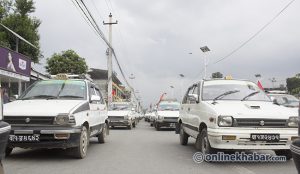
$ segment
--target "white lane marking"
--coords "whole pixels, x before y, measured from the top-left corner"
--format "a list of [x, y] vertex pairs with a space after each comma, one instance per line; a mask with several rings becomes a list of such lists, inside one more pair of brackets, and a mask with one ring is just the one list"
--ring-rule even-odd
[[255, 172], [248, 169], [244, 167], [240, 166], [233, 166], [234, 170], [235, 168], [236, 170], [239, 174], [257, 174]]

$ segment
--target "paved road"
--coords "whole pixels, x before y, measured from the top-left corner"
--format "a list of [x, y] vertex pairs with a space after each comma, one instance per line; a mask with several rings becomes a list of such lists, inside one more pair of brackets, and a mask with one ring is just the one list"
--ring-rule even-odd
[[179, 145], [178, 135], [174, 135], [174, 131], [166, 130], [157, 132], [145, 122], [141, 121], [139, 125], [134, 130], [118, 129], [111, 130], [111, 133], [106, 144], [97, 144], [96, 139], [92, 139], [88, 152], [88, 156], [82, 160], [74, 159], [61, 150], [30, 150], [16, 149], [11, 156], [4, 160], [5, 174], [95, 174], [101, 173], [108, 174], [188, 174], [204, 174], [208, 173], [237, 174], [263, 174], [267, 173], [278, 174], [295, 174], [297, 173], [292, 161], [281, 163], [249, 163], [245, 164], [235, 163], [205, 163], [197, 164], [193, 162], [192, 157], [196, 151], [194, 147], [194, 141], [190, 141], [187, 147]]

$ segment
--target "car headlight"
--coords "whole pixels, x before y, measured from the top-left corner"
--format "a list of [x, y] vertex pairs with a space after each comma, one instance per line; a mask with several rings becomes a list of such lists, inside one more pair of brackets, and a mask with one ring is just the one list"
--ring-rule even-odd
[[221, 127], [232, 127], [233, 125], [233, 117], [231, 116], [219, 116], [218, 119], [218, 126]]
[[57, 117], [56, 115], [55, 122], [56, 124], [61, 125], [65, 125], [69, 123], [69, 115], [58, 115]]
[[158, 115], [158, 119], [161, 120], [165, 119], [164, 118], [163, 116]]
[[125, 120], [128, 120], [129, 118], [128, 114], [127, 116], [126, 114], [124, 117]]
[[289, 117], [288, 123], [288, 127], [292, 127], [297, 128], [298, 126], [299, 121], [299, 117]]

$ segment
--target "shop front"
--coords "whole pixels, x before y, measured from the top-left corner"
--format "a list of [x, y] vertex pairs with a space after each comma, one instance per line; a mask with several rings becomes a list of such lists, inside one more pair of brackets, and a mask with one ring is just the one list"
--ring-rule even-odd
[[27, 88], [26, 87], [26, 82], [30, 82], [31, 68], [31, 60], [27, 57], [23, 55], [6, 48], [0, 47], [0, 85], [2, 93], [4, 102], [12, 100], [18, 95], [21, 95], [22, 91]]

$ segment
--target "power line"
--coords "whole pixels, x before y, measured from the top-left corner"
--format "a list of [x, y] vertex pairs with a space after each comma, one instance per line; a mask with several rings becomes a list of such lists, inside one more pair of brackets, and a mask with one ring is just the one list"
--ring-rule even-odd
[[266, 28], [272, 23], [287, 9], [295, 0], [291, 0], [282, 10], [278, 13], [268, 22], [252, 36], [238, 47], [222, 58], [213, 63], [214, 64], [216, 64], [228, 58], [242, 48], [252, 40], [258, 35]]

